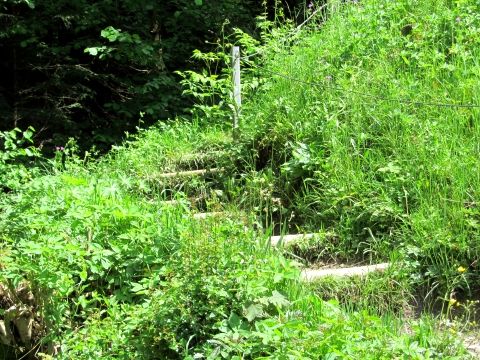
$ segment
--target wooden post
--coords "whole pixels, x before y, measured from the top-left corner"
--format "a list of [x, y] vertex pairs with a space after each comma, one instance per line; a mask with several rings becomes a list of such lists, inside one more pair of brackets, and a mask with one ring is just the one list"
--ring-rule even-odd
[[232, 49], [232, 57], [233, 79], [233, 99], [234, 103], [233, 124], [233, 137], [236, 139], [239, 135], [239, 120], [241, 112], [241, 88], [240, 65], [240, 47], [234, 46]]

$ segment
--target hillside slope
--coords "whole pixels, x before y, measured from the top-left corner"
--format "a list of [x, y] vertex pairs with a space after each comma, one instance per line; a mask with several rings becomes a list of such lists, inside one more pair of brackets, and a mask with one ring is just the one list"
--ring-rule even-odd
[[[33, 171], [11, 164], [11, 158], [22, 160], [35, 155], [6, 133], [0, 133], [6, 141], [0, 171], [12, 179], [0, 200], [0, 236], [2, 256], [0, 270], [0, 346], [5, 358], [114, 359], [434, 359], [468, 359], [458, 327], [473, 324], [453, 321], [453, 309], [474, 310], [471, 305], [456, 306], [478, 287], [478, 123], [478, 108], [444, 104], [476, 104], [479, 10], [473, 1], [450, 1], [388, 2], [365, 0], [358, 3], [330, 4], [327, 22], [300, 33], [292, 47], [276, 46], [277, 53], [251, 72], [265, 79], [254, 93], [247, 93], [240, 139], [232, 141], [229, 123], [200, 119], [190, 122], [179, 120], [145, 130], [99, 161], [77, 154], [73, 142], [58, 150], [56, 158]], [[392, 263], [384, 272], [350, 279], [327, 278], [310, 285], [300, 281], [300, 266], [337, 266], [341, 263], [377, 263], [384, 260]], [[431, 301], [437, 299], [446, 311], [436, 321], [428, 315], [411, 316], [411, 298], [425, 288]], [[312, 231], [316, 235], [289, 247], [274, 249], [268, 244], [271, 233]], [[207, 211], [221, 216], [202, 216]]]
[[308, 36], [299, 37], [294, 46], [276, 54], [258, 71], [260, 78], [271, 79], [244, 107], [244, 142], [255, 144], [264, 167], [275, 174], [277, 195], [287, 201], [299, 227], [313, 231], [324, 229], [328, 234], [322, 247], [330, 245], [338, 258], [387, 259], [394, 253], [399, 253], [418, 285], [426, 285], [437, 290], [432, 296], [449, 297], [457, 292], [472, 295], [479, 285], [480, 217], [479, 199], [480, 179], [479, 143], [480, 137], [480, 100], [477, 89], [480, 85], [480, 29], [479, 4], [474, 1], [367, 1], [346, 6], [330, 4], [328, 21], [312, 28]]

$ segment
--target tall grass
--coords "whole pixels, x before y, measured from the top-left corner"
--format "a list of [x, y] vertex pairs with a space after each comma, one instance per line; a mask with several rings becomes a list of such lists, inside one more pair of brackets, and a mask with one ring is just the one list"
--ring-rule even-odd
[[[212, 218], [202, 222], [194, 220], [185, 206], [173, 207], [162, 203], [162, 195], [135, 187], [135, 169], [125, 163], [137, 164], [155, 157], [159, 148], [171, 146], [168, 140], [155, 145], [161, 134], [153, 129], [108, 159], [85, 165], [82, 159], [70, 155], [65, 163], [66, 169], [37, 177], [1, 199], [2, 257], [1, 282], [13, 289], [25, 282], [33, 292], [35, 320], [36, 344], [31, 344], [30, 353], [58, 353], [57, 358], [98, 359], [231, 358], [268, 358], [291, 357], [302, 359], [334, 356], [346, 358], [392, 358], [396, 356], [440, 356], [451, 359], [466, 353], [449, 337], [429, 336], [433, 326], [422, 320], [410, 334], [402, 330], [402, 323], [391, 317], [381, 318], [369, 309], [373, 302], [367, 301], [356, 309], [344, 310], [334, 301], [326, 302], [298, 281], [299, 270], [293, 262], [265, 246], [266, 237], [252, 227], [246, 229], [242, 214], [224, 219]], [[190, 124], [173, 124], [163, 130], [176, 136], [178, 147], [191, 146]], [[7, 358], [21, 358], [29, 348], [19, 344], [1, 349]], [[207, 130], [197, 138], [208, 139]], [[202, 140], [192, 146], [202, 146]]]
[[[331, 3], [328, 21], [311, 30], [310, 34], [301, 38], [295, 46], [268, 59], [261, 75], [271, 80], [245, 107], [244, 142], [252, 141], [270, 150], [268, 167], [279, 173], [278, 187], [293, 205], [300, 224], [311, 230], [324, 229], [336, 235], [330, 237], [345, 257], [351, 257], [388, 259], [392, 251], [402, 253], [421, 283], [427, 283], [438, 290], [437, 295], [448, 296], [456, 291], [467, 291], [479, 285], [478, 270], [479, 247], [478, 226], [478, 189], [480, 184], [479, 135], [478, 59], [480, 55], [478, 5], [475, 1], [441, 1], [389, 2], [368, 0], [352, 4]], [[444, 104], [474, 104], [478, 107], [458, 107]], [[461, 274], [457, 271], [460, 265], [468, 270]]]

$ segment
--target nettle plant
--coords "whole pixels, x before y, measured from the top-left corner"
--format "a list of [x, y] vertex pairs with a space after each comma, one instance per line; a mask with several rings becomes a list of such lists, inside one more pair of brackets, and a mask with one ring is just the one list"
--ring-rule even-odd
[[230, 90], [229, 88], [230, 80], [228, 65], [229, 56], [224, 51], [204, 53], [197, 49], [191, 57], [197, 61], [203, 62], [204, 68], [198, 72], [193, 70], [181, 71], [175, 72], [183, 78], [180, 82], [184, 89], [182, 94], [188, 95], [194, 98], [195, 103], [192, 111], [200, 116], [205, 117], [210, 120], [216, 118], [224, 118], [228, 116], [226, 102], [228, 102]]
[[29, 181], [33, 178], [36, 171], [32, 166], [35, 160], [41, 157], [38, 149], [31, 145], [33, 142], [32, 137], [35, 131], [31, 126], [27, 130], [23, 131], [17, 128], [9, 131], [0, 132], [0, 190], [7, 191], [12, 190]]
[[[230, 119], [235, 109], [233, 102], [232, 67], [232, 61], [231, 50], [234, 45], [240, 46], [242, 59], [241, 58], [242, 67], [241, 71], [242, 83], [242, 96], [247, 95], [259, 86], [259, 79], [255, 76], [253, 71], [256, 67], [256, 63], [249, 58], [247, 54], [255, 54], [260, 53], [263, 46], [260, 42], [240, 29], [235, 28], [233, 34], [224, 38], [218, 42], [218, 47], [216, 51], [208, 52], [203, 52], [197, 49], [193, 51], [192, 59], [202, 65], [200, 71], [189, 70], [176, 72], [182, 79], [180, 82], [184, 89], [182, 94], [190, 96], [194, 99], [193, 114], [211, 120], [218, 119], [223, 120]], [[229, 42], [231, 36], [234, 42]]]

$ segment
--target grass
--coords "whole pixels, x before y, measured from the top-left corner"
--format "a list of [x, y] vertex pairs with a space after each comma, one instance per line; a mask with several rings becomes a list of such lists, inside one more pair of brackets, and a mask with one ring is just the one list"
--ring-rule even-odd
[[[269, 150], [266, 168], [277, 174], [276, 187], [303, 229], [314, 231], [320, 229], [331, 234], [330, 239], [339, 241], [334, 247], [348, 257], [388, 259], [392, 251], [399, 251], [417, 271], [421, 285], [428, 282], [442, 296], [453, 291], [466, 291], [478, 285], [477, 268], [479, 255], [478, 226], [478, 200], [479, 176], [478, 147], [479, 131], [478, 122], [479, 108], [444, 106], [440, 104], [480, 104], [475, 90], [478, 85], [478, 20], [473, 2], [426, 1], [413, 5], [402, 2], [366, 1], [335, 9], [332, 2], [329, 20], [317, 31], [314, 27], [309, 35], [301, 38], [294, 47], [266, 60], [265, 70], [259, 69], [260, 76], [272, 78], [245, 106], [244, 142], [253, 142]], [[460, 276], [456, 270], [460, 265], [468, 270]], [[436, 107], [419, 103], [440, 103]]]
[[[15, 289], [18, 283], [26, 281], [34, 296], [35, 325], [46, 335], [32, 348], [37, 352], [48, 352], [48, 344], [60, 350], [58, 358], [144, 359], [217, 357], [276, 358], [287, 356], [306, 359], [314, 357], [367, 358], [375, 359], [402, 356], [462, 358], [465, 354], [451, 337], [431, 336], [432, 325], [421, 320], [410, 334], [402, 330], [402, 323], [385, 309], [381, 318], [372, 309], [373, 303], [364, 302], [365, 306], [357, 309], [322, 300], [311, 289], [298, 282], [299, 270], [293, 262], [265, 246], [264, 240], [251, 225], [246, 232], [243, 220], [213, 218], [196, 222], [185, 206], [163, 205], [161, 196], [155, 201], [141, 189], [124, 184], [131, 168], [119, 171], [125, 162], [125, 150], [119, 148], [121, 155], [85, 166], [75, 155], [66, 160], [66, 170], [38, 177], [14, 193], [2, 199], [2, 282]], [[175, 130], [182, 141], [189, 141], [189, 124], [175, 126]], [[142, 152], [137, 161], [147, 161], [147, 156], [156, 156], [155, 152]], [[149, 134], [138, 137], [137, 147], [149, 140]], [[16, 349], [18, 358], [27, 347], [20, 344]]]
[[[270, 78], [251, 90], [243, 109], [242, 137], [232, 143], [228, 124], [201, 121], [174, 121], [143, 131], [98, 161], [76, 155], [73, 142], [52, 161], [43, 160], [43, 169], [25, 167], [31, 154], [5, 145], [5, 160], [0, 161], [0, 178], [12, 178], [0, 200], [1, 284], [10, 290], [0, 293], [1, 319], [7, 323], [12, 305], [18, 311], [28, 305], [33, 325], [31, 340], [3, 346], [4, 358], [19, 358], [28, 354], [38, 358], [83, 359], [288, 359], [433, 359], [464, 359], [470, 356], [461, 344], [461, 334], [445, 331], [431, 315], [409, 316], [410, 300], [422, 289], [425, 301], [437, 301], [446, 306], [446, 318], [453, 318], [453, 300], [463, 302], [480, 287], [477, 273], [478, 247], [478, 109], [418, 105], [382, 100], [386, 97], [418, 102], [478, 103], [478, 7], [473, 1], [389, 2], [366, 0], [356, 4], [330, 3], [328, 21], [298, 35], [292, 47], [285, 48], [284, 41], [270, 40], [277, 52], [249, 73]], [[387, 273], [343, 280], [329, 278], [310, 285], [299, 282], [299, 258], [311, 267], [320, 262], [360, 262], [393, 261]], [[273, 250], [265, 243], [272, 232], [313, 231], [319, 235], [284, 250]], [[181, 169], [223, 167], [223, 174], [191, 179], [164, 179], [157, 175]], [[197, 221], [193, 212], [225, 210], [234, 215]], [[177, 206], [164, 203], [171, 197], [180, 201]], [[289, 76], [272, 76], [272, 72]]]

